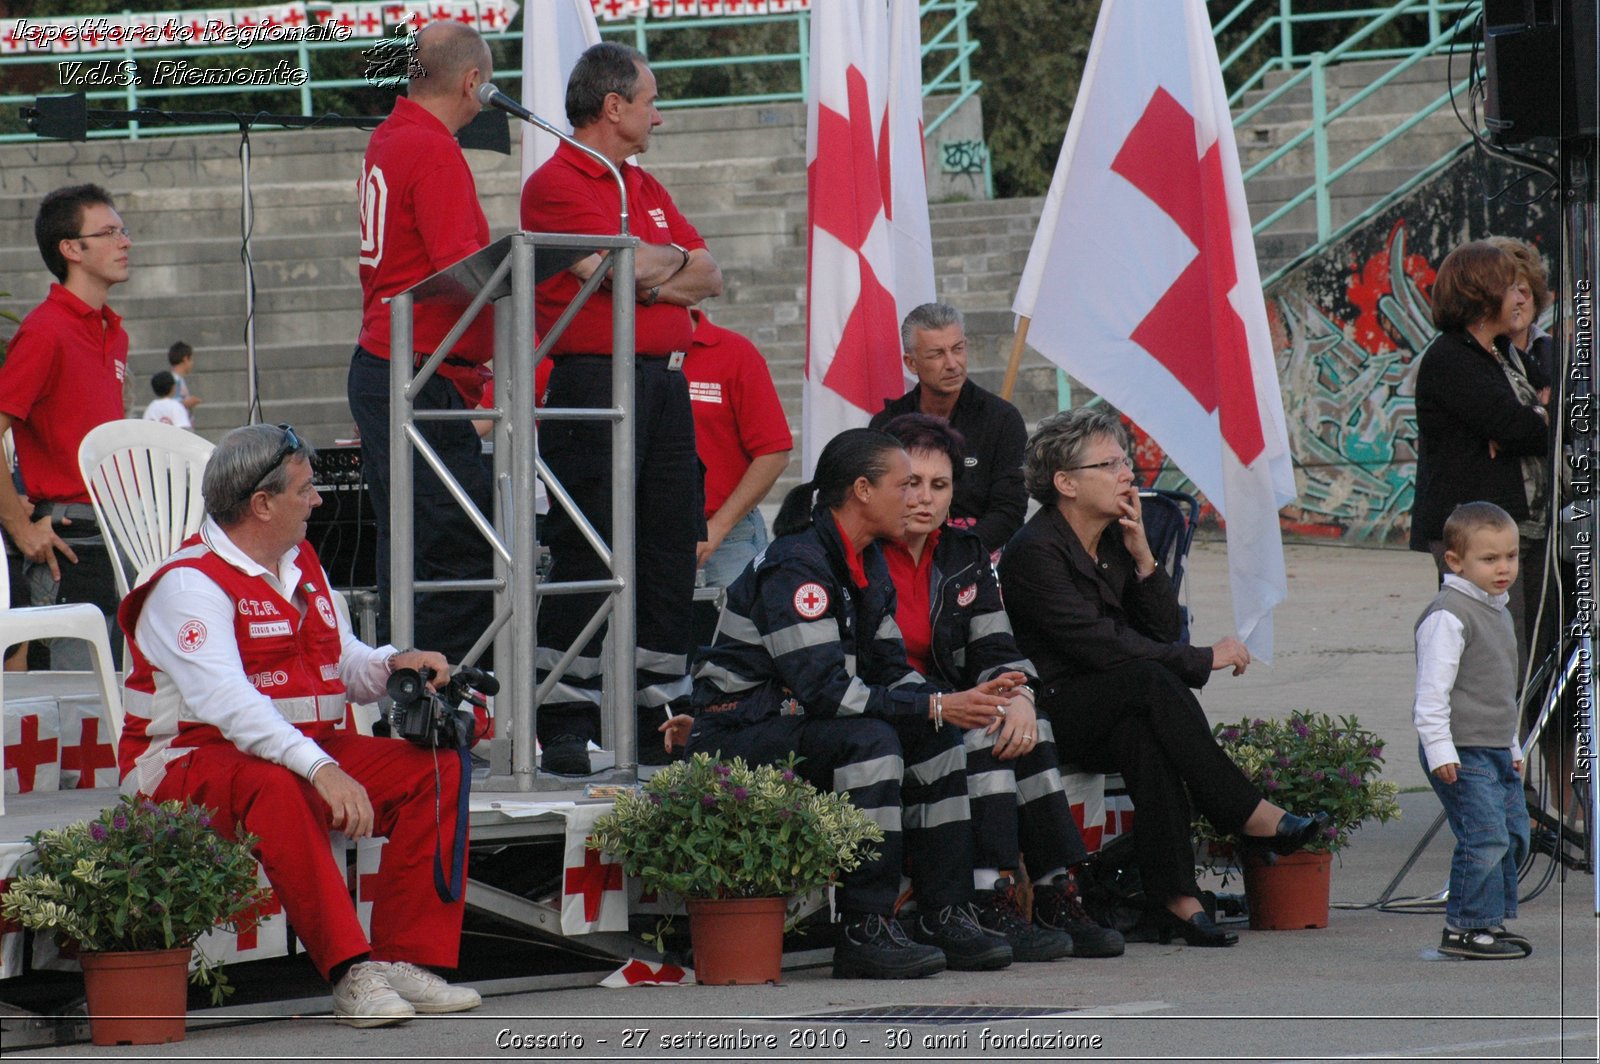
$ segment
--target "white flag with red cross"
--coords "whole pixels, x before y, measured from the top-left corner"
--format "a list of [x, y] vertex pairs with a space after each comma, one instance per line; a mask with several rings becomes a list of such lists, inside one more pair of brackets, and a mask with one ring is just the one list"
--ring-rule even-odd
[[58, 790], [60, 786], [60, 710], [56, 697], [7, 700], [0, 714], [3, 718], [4, 774], [4, 793], [12, 794]]
[[[538, 3], [528, 5], [524, 11], [521, 102], [530, 111], [566, 132], [572, 131], [565, 109], [565, 94], [569, 76], [580, 55], [590, 46], [601, 42], [596, 19], [588, 0], [543, 0]], [[526, 123], [522, 128], [521, 155], [521, 184], [525, 184], [533, 172], [554, 154], [558, 142], [555, 137]]]
[[818, 0], [812, 6], [810, 89], [808, 96], [808, 346], [803, 398], [804, 471], [809, 475], [824, 445], [841, 430], [863, 426], [905, 387], [898, 325], [909, 310], [934, 298], [934, 280], [921, 135], [920, 41], [915, 4], [886, 5], [883, 0]]
[[626, 931], [628, 926], [628, 910], [622, 865], [596, 850], [588, 849], [587, 842], [596, 820], [611, 809], [609, 802], [591, 805], [577, 805], [561, 810], [566, 820], [564, 865], [560, 901], [562, 934], [571, 935], [603, 931]]
[[599, 986], [612, 989], [642, 986], [684, 985], [695, 985], [694, 969], [688, 969], [666, 962], [652, 962], [631, 958], [627, 963], [600, 981]]
[[1273, 607], [1288, 594], [1277, 510], [1294, 499], [1294, 480], [1271, 340], [1233, 131], [1212, 33], [1203, 1], [1104, 0], [1074, 109], [1013, 310], [1031, 320], [1028, 342], [1124, 413], [1152, 436], [1225, 518], [1235, 626], [1254, 656], [1271, 660]]

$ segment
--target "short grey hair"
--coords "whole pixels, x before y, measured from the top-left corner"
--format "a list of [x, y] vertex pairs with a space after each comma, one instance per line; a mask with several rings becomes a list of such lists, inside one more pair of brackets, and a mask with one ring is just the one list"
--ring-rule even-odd
[[933, 302], [920, 305], [911, 311], [904, 320], [901, 327], [902, 350], [909, 353], [913, 350], [916, 330], [935, 331], [947, 328], [953, 325], [962, 327], [964, 332], [964, 319], [960, 310], [946, 303]]
[[224, 528], [238, 524], [244, 517], [250, 500], [258, 489], [276, 495], [286, 489], [289, 477], [288, 462], [295, 458], [313, 459], [316, 450], [304, 442], [268, 473], [264, 473], [266, 467], [284, 444], [286, 437], [282, 429], [274, 425], [259, 424], [242, 427], [229, 432], [218, 444], [208, 461], [202, 476], [202, 491], [207, 515]]
[[1109, 407], [1098, 406], [1061, 411], [1043, 418], [1027, 441], [1023, 463], [1024, 482], [1029, 495], [1043, 506], [1054, 505], [1057, 495], [1054, 480], [1055, 474], [1080, 463], [1088, 447], [1097, 439], [1109, 437], [1127, 450], [1129, 441], [1118, 414]]
[[476, 30], [461, 23], [441, 21], [429, 24], [416, 33], [413, 39], [415, 51], [407, 93], [412, 97], [435, 97], [455, 92], [461, 77], [475, 67], [480, 69], [485, 82], [493, 78], [493, 55], [487, 43]]

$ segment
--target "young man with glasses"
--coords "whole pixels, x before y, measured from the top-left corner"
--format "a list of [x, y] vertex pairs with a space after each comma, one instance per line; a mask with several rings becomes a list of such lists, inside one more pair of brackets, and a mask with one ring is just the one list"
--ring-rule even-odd
[[1020, 468], [1027, 435], [1021, 414], [1011, 403], [971, 382], [967, 373], [967, 343], [961, 311], [943, 303], [926, 303], [912, 310], [901, 326], [904, 365], [919, 381], [906, 395], [890, 400], [870, 424], [881, 429], [896, 416], [911, 412], [945, 418], [966, 440], [965, 467], [957, 481], [948, 521], [953, 526], [972, 530], [991, 553], [999, 551], [1022, 524], [1028, 505]]
[[[129, 343], [120, 318], [106, 303], [110, 287], [128, 280], [131, 238], [107, 190], [87, 183], [58, 189], [44, 197], [35, 219], [35, 235], [44, 263], [59, 282], [51, 285], [46, 299], [29, 313], [10, 342], [0, 373], [0, 434], [12, 429], [24, 490], [20, 495], [9, 474], [0, 478], [0, 528], [4, 529], [7, 553], [20, 554], [30, 605], [90, 602], [107, 614], [108, 634], [114, 636], [117, 597], [110, 554], [98, 528], [77, 461], [79, 445], [91, 428], [124, 417], [123, 393]], [[50, 651], [52, 669], [89, 669], [87, 643], [63, 639]], [[110, 639], [120, 661], [121, 640]]]
[[[335, 1020], [356, 1027], [386, 1026], [426, 1013], [456, 1012], [478, 1007], [478, 993], [449, 983], [421, 965], [456, 966], [464, 898], [435, 885], [435, 861], [451, 869], [462, 767], [451, 751], [358, 734], [343, 726], [346, 700], [376, 702], [395, 668], [430, 668], [443, 681], [449, 667], [440, 653], [367, 646], [353, 635], [306, 534], [307, 518], [321, 501], [311, 477], [311, 451], [289, 426], [253, 425], [229, 432], [209, 458], [201, 481], [207, 516], [202, 528], [124, 601], [120, 617], [134, 660], [125, 688], [126, 721], [118, 752], [123, 791], [163, 800], [184, 799], [213, 808], [213, 825], [229, 836], [247, 832], [260, 838], [254, 850], [293, 928], [320, 974], [332, 983]], [[387, 837], [373, 902], [370, 939], [364, 934], [327, 836], [330, 828], [352, 838]]]

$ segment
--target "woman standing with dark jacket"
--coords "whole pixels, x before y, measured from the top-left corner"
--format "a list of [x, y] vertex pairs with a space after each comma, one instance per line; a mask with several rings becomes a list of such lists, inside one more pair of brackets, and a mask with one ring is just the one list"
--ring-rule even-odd
[[[1452, 251], [1441, 265], [1432, 289], [1433, 319], [1440, 332], [1422, 354], [1415, 385], [1418, 438], [1418, 457], [1410, 545], [1413, 550], [1430, 552], [1443, 575], [1443, 526], [1453, 509], [1463, 502], [1485, 500], [1501, 507], [1522, 525], [1545, 507], [1549, 488], [1550, 429], [1547, 412], [1537, 396], [1544, 382], [1537, 367], [1508, 359], [1508, 336], [1522, 332], [1534, 312], [1530, 290], [1520, 282], [1517, 260], [1488, 241], [1473, 241]], [[1529, 536], [1525, 528], [1521, 540], [1521, 565], [1507, 605], [1518, 630], [1519, 657], [1527, 651], [1525, 575], [1543, 573], [1544, 536]]]

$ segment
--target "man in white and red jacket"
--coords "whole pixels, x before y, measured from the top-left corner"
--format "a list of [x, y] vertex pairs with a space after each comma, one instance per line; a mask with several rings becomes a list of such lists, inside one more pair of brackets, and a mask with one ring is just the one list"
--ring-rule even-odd
[[[288, 426], [254, 425], [230, 432], [209, 459], [202, 484], [208, 519], [155, 574], [125, 599], [118, 616], [133, 655], [118, 762], [125, 792], [194, 802], [214, 809], [214, 826], [226, 835], [250, 832], [260, 839], [255, 852], [296, 934], [333, 990], [335, 1019], [360, 1028], [401, 1022], [418, 1013], [474, 1009], [481, 999], [471, 988], [452, 986], [421, 965], [456, 966], [464, 902], [443, 900], [434, 885], [435, 840], [452, 840], [456, 827], [461, 763], [448, 752], [339, 730], [347, 697], [375, 702], [393, 669], [429, 667], [443, 680], [449, 667], [440, 653], [369, 647], [356, 639], [335, 605], [325, 572], [305, 536], [308, 516], [321, 501], [311, 479], [310, 450]], [[388, 837], [367, 940], [327, 841], [330, 828], [353, 838]]]

